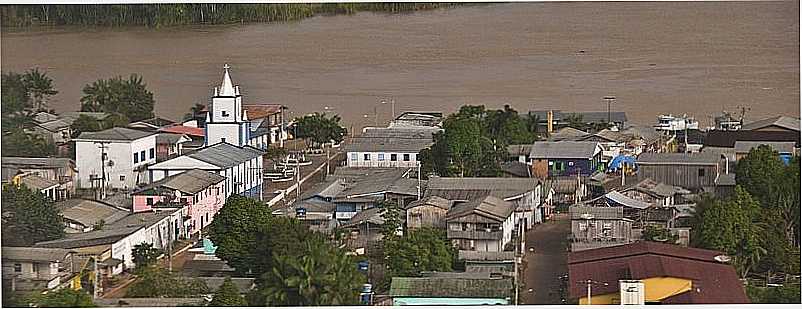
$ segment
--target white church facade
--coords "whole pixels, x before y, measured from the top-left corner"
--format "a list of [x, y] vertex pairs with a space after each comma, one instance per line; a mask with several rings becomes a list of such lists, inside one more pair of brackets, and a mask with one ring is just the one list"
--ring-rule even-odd
[[248, 145], [261, 150], [266, 150], [271, 140], [270, 131], [257, 127], [261, 122], [255, 123], [248, 119], [247, 110], [243, 108], [242, 96], [239, 85], [234, 85], [231, 79], [229, 71], [230, 67], [226, 64], [224, 67], [224, 76], [220, 87], [214, 89], [214, 93], [210, 107], [206, 115], [205, 146], [213, 145], [217, 143], [223, 142], [238, 146], [243, 146]]

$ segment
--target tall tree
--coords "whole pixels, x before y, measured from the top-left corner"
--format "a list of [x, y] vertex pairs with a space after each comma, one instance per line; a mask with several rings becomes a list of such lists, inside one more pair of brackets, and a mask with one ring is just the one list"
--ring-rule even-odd
[[211, 302], [207, 305], [214, 307], [243, 307], [247, 306], [245, 299], [241, 296], [238, 289], [231, 279], [230, 277], [226, 277], [223, 282], [223, 283], [218, 289], [213, 296]]
[[257, 265], [256, 261], [265, 257], [254, 256], [253, 249], [257, 247], [257, 237], [259, 230], [270, 223], [271, 215], [270, 208], [257, 200], [237, 195], [233, 195], [227, 199], [223, 207], [215, 216], [209, 227], [210, 240], [217, 245], [216, 255], [235, 269], [238, 274], [243, 275], [252, 272], [252, 268]]
[[134, 246], [132, 252], [132, 256], [138, 270], [140, 269], [148, 267], [154, 264], [156, 260], [161, 254], [161, 250], [153, 247], [152, 244], [143, 242]]
[[340, 125], [341, 118], [337, 115], [333, 115], [329, 117], [321, 113], [315, 113], [310, 115], [306, 115], [300, 118], [296, 119], [296, 124], [297, 128], [296, 137], [311, 140], [314, 147], [333, 141], [336, 143], [342, 142], [347, 130]]
[[52, 240], [60, 238], [64, 236], [63, 218], [57, 208], [53, 206], [52, 201], [41, 193], [32, 190], [23, 185], [18, 186], [11, 184], [5, 184], [2, 190], [2, 208], [3, 212], [2, 227], [2, 242], [4, 246], [30, 246], [37, 242]]
[[[401, 276], [402, 277], [413, 277], [420, 276], [421, 271], [451, 271], [453, 262], [456, 261], [457, 256], [456, 251], [446, 238], [445, 231], [431, 228], [422, 228], [410, 232], [401, 237], [395, 237], [383, 240], [384, 251], [389, 274], [385, 277], [389, 278]], [[384, 282], [385, 289], [389, 282]]]
[[84, 94], [81, 99], [82, 107], [82, 111], [116, 113], [124, 115], [132, 121], [139, 121], [153, 117], [153, 111], [154, 103], [153, 94], [147, 90], [146, 85], [143, 81], [142, 77], [136, 74], [132, 74], [127, 80], [119, 76], [106, 80], [100, 80], [96, 81], [90, 85], [86, 85], [83, 89]]
[[300, 258], [285, 256], [274, 255], [275, 265], [271, 271], [265, 273], [261, 284], [249, 299], [249, 305], [254, 306], [331, 306], [356, 305], [359, 301], [359, 289], [364, 281], [363, 275], [357, 271], [356, 261], [340, 249], [334, 247], [327, 243], [321, 238], [312, 238], [304, 243], [304, 250]]
[[0, 91], [1, 95], [0, 99], [2, 106], [2, 131], [5, 134], [14, 129], [21, 128], [30, 124], [33, 120], [30, 102], [30, 95], [24, 80], [24, 76], [14, 72], [2, 73], [2, 81], [0, 81], [1, 88]]
[[50, 143], [41, 137], [33, 134], [25, 132], [23, 128], [12, 128], [10, 131], [3, 135], [2, 142], [2, 152], [4, 156], [29, 156], [34, 153], [38, 156], [50, 156], [56, 154], [56, 148], [54, 144]]
[[25, 73], [22, 78], [24, 84], [30, 96], [31, 102], [29, 105], [35, 107], [37, 111], [47, 110], [47, 102], [50, 96], [58, 94], [58, 91], [54, 88], [52, 79], [47, 76], [46, 72], [40, 72], [38, 68], [34, 68]]

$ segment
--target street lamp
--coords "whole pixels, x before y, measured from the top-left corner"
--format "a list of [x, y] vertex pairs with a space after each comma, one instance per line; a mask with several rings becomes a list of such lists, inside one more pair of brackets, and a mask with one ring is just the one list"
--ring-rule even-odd
[[591, 305], [591, 286], [594, 285], [598, 285], [609, 286], [609, 283], [605, 282], [603, 282], [595, 281], [591, 279], [589, 279], [582, 281], [578, 281], [578, 283], [585, 283], [587, 286], [587, 305]]
[[606, 96], [602, 99], [606, 100], [607, 104], [608, 122], [608, 124], [611, 123], [611, 119], [610, 104], [613, 103], [616, 98], [613, 96]]
[[[395, 102], [394, 98], [390, 98], [389, 102], [391, 105], [391, 109], [392, 113], [391, 116], [391, 121], [395, 119], [395, 108], [394, 106]], [[386, 104], [388, 103], [388, 100], [383, 98], [380, 101], [381, 104]]]

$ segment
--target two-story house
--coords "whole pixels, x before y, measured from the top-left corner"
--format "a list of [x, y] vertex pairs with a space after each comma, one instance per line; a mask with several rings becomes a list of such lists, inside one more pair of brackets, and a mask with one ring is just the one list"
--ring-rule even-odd
[[637, 157], [638, 175], [638, 179], [642, 181], [647, 178], [673, 186], [678, 186], [693, 191], [706, 190], [713, 193], [717, 180], [721, 174], [725, 174], [728, 172], [723, 165], [725, 165], [720, 155], [702, 152], [703, 153], [644, 153]]
[[433, 143], [433, 134], [442, 129], [435, 127], [416, 127], [412, 128], [367, 128], [361, 136], [351, 138], [350, 142], [342, 148], [346, 153], [346, 166], [351, 167], [402, 167], [413, 168], [418, 167], [419, 161], [418, 155], [421, 150], [431, 147]]
[[539, 178], [543, 179], [554, 176], [588, 176], [596, 172], [605, 168], [601, 162], [602, 148], [598, 142], [564, 141], [555, 142], [543, 141], [538, 141], [533, 144], [529, 157], [532, 163], [533, 175]]
[[489, 251], [497, 252], [504, 251], [506, 246], [511, 243], [514, 226], [514, 217], [513, 213], [515, 206], [511, 203], [492, 196], [488, 195], [483, 197], [473, 199], [469, 201], [455, 204], [448, 212], [446, 216], [447, 232], [447, 237], [452, 244], [460, 250]]
[[550, 214], [548, 208], [543, 207], [542, 200], [542, 184], [540, 180], [533, 178], [472, 177], [471, 177], [430, 177], [426, 187], [425, 196], [436, 196], [453, 201], [467, 201], [489, 195], [514, 203], [514, 220], [516, 227], [520, 222], [527, 231], [535, 224], [541, 223]]
[[132, 193], [133, 203], [133, 212], [150, 211], [154, 208], [165, 207], [169, 208], [182, 207], [187, 207], [187, 215], [184, 219], [186, 237], [190, 237], [211, 223], [214, 216], [222, 207], [225, 201], [223, 187], [225, 177], [212, 172], [196, 169], [192, 169], [181, 173], [164, 178]]
[[3, 181], [10, 181], [11, 177], [22, 174], [34, 174], [45, 179], [57, 182], [58, 186], [56, 192], [55, 199], [58, 200], [66, 199], [75, 194], [75, 180], [77, 176], [77, 172], [75, 163], [72, 159], [66, 158], [49, 158], [27, 157], [2, 157], [2, 161]]
[[125, 189], [131, 189], [141, 184], [146, 184], [150, 182], [147, 171], [147, 167], [156, 162], [156, 133], [140, 131], [127, 128], [117, 127], [97, 132], [83, 132], [75, 141], [76, 156], [75, 160], [79, 175], [77, 184], [79, 188], [100, 188], [105, 183], [106, 188]]
[[8, 284], [12, 291], [29, 291], [36, 290], [41, 291], [55, 288], [67, 281], [67, 279], [73, 276], [73, 265], [71, 265], [73, 251], [65, 249], [40, 248], [24, 247], [4, 247], [2, 249], [2, 276], [4, 285]]

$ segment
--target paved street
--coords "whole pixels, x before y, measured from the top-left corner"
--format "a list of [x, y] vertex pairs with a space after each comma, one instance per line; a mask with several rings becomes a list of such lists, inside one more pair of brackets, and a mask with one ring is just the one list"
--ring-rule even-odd
[[[552, 221], [537, 226], [526, 234], [526, 248], [524, 278], [525, 286], [522, 290], [522, 304], [562, 304], [560, 296], [560, 283], [559, 276], [567, 274], [567, 237], [570, 232], [570, 222], [566, 214], [557, 214]], [[530, 252], [528, 248], [535, 248], [534, 252]]]

